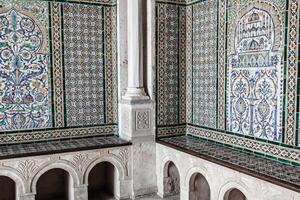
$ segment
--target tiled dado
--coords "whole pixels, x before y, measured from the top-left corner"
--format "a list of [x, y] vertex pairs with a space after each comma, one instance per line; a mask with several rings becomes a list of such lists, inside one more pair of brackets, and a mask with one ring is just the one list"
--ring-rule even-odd
[[0, 100], [0, 144], [27, 142], [35, 141], [88, 136], [117, 134], [117, 23], [117, 8], [115, 0], [76, 0], [72, 1], [14, 0], [0, 0], [0, 31], [6, 34], [0, 36], [0, 62]]
[[228, 145], [251, 151], [257, 153], [270, 156], [274, 158], [279, 158], [291, 162], [300, 164], [300, 149], [294, 148], [288, 148], [280, 145], [252, 139], [218, 131], [210, 130], [203, 128], [187, 125], [187, 134], [188, 134], [215, 141]]

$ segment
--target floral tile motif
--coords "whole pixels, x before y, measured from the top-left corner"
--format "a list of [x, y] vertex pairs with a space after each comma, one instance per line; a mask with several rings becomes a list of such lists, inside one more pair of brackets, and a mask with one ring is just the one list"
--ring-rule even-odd
[[63, 10], [64, 16], [63, 20], [64, 34], [64, 60], [65, 64], [64, 68], [65, 74], [66, 115], [67, 121], [67, 126], [95, 125], [104, 123], [104, 86], [103, 82], [104, 78], [103, 69], [104, 71], [103, 45], [102, 7], [97, 6], [67, 3], [63, 5]]
[[117, 28], [116, 13], [117, 9], [115, 0], [94, 0], [65, 2], [34, 0], [0, 0], [0, 85], [1, 89], [0, 96], [0, 144], [6, 144], [42, 141], [54, 139], [68, 138], [114, 134], [118, 133], [117, 116], [118, 112], [117, 99]]
[[214, 128], [216, 128], [216, 121], [217, 81], [217, 40], [218, 8], [218, 0], [208, 0], [195, 4], [193, 7], [193, 73], [193, 92], [192, 90], [193, 98], [193, 124]]
[[[275, 5], [270, 3], [248, 1], [240, 10], [236, 15], [230, 14], [231, 18], [228, 19], [229, 26], [228, 45], [228, 49], [227, 100], [227, 116], [228, 128], [230, 131], [274, 141], [282, 141], [282, 135], [283, 86], [283, 79], [284, 33], [284, 12], [285, 7], [279, 8]], [[234, 12], [235, 3], [232, 2], [232, 7], [229, 12]]]
[[[1, 109], [0, 116], [0, 130], [7, 131], [25, 129], [45, 128], [51, 126], [51, 100], [49, 79], [50, 79], [49, 73], [50, 63], [49, 56], [47, 52], [47, 35], [45, 31], [45, 26], [35, 18], [25, 12], [23, 13], [18, 10], [19, 5], [14, 6], [13, 2], [1, 9], [0, 14], [0, 76], [0, 98], [1, 100], [0, 105]], [[42, 9], [47, 10], [47, 6]], [[37, 11], [40, 11], [38, 6]]]

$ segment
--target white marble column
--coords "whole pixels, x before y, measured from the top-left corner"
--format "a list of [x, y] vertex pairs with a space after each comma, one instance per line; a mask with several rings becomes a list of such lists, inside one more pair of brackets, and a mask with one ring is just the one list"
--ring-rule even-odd
[[127, 99], [146, 99], [148, 98], [145, 92], [143, 85], [143, 34], [142, 25], [143, 21], [142, 12], [142, 8], [141, 10], [143, 0], [127, 0], [127, 9], [128, 39], [128, 85], [126, 95], [122, 98]]
[[[156, 165], [155, 152], [156, 148], [155, 144], [154, 115], [154, 103], [146, 93], [143, 84], [143, 70], [147, 71], [147, 66], [150, 66], [147, 59], [149, 55], [147, 51], [143, 51], [144, 47], [143, 46], [146, 42], [147, 34], [143, 30], [147, 22], [147, 18], [148, 8], [151, 12], [152, 5], [151, 3], [147, 8], [146, 3], [151, 0], [127, 0], [127, 41], [128, 47], [127, 51], [128, 55], [128, 84], [127, 91], [122, 98], [120, 109], [120, 137], [124, 139], [132, 141], [131, 160], [132, 166], [130, 169], [130, 174], [132, 174], [132, 180], [128, 181], [132, 189], [130, 196], [134, 198], [141, 195], [157, 192], [155, 171]], [[123, 35], [121, 31], [119, 35]]]

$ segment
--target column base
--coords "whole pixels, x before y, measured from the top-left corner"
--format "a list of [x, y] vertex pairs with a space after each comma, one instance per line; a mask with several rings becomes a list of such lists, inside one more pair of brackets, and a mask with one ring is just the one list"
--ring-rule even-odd
[[145, 92], [144, 88], [133, 88], [129, 87], [126, 92], [124, 96], [123, 95], [123, 99], [128, 100], [146, 100], [150, 99]]

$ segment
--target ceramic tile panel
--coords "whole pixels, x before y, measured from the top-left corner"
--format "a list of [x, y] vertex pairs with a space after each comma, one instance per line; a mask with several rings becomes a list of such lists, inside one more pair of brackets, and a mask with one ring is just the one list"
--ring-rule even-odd
[[[0, 130], [5, 131], [29, 129], [46, 128], [51, 126], [52, 117], [51, 108], [51, 103], [50, 66], [49, 49], [47, 29], [48, 27], [48, 10], [47, 3], [31, 1], [32, 5], [25, 6], [25, 10], [21, 8], [25, 5], [25, 1], [1, 1], [0, 3], [2, 6], [0, 13], [1, 33], [0, 38], [0, 89], [1, 91], [0, 96], [1, 100], [0, 105], [1, 109], [0, 116]], [[34, 11], [35, 14], [30, 14]]]
[[[227, 89], [227, 129], [234, 132], [257, 137], [278, 142], [282, 141], [283, 96], [284, 66], [284, 41], [285, 30], [284, 26], [285, 12], [285, 1], [283, 0], [276, 3], [245, 1], [241, 5], [234, 1], [229, 1], [228, 6], [228, 32]], [[239, 12], [235, 12], [238, 8]]]
[[197, 125], [216, 128], [216, 116], [217, 112], [216, 108], [217, 96], [217, 44], [218, 12], [218, 0], [207, 0], [193, 5], [193, 75], [192, 79], [193, 85], [192, 96], [193, 94], [193, 119], [192, 123]]
[[63, 5], [63, 23], [64, 47], [64, 54], [65, 88], [66, 110], [66, 125], [70, 126], [95, 125], [104, 123], [104, 65], [103, 32], [103, 13], [101, 6], [97, 6], [67, 3]]
[[179, 62], [178, 58], [179, 54], [179, 12], [179, 8], [177, 5], [161, 4], [157, 4], [157, 13], [158, 17], [157, 22], [157, 26], [159, 29], [157, 41], [158, 41], [157, 55], [159, 60], [157, 68], [158, 72], [158, 111], [158, 125], [171, 125], [178, 124], [179, 120], [179, 101], [178, 103], [179, 95]]
[[117, 45], [116, 0], [75, 1], [70, 2], [33, 0], [0, 0], [0, 25], [1, 31], [0, 44], [0, 85], [1, 89], [0, 100], [1, 111], [0, 122], [0, 144], [16, 143], [88, 136], [117, 134]]

